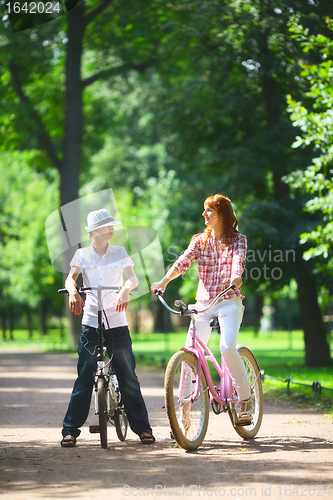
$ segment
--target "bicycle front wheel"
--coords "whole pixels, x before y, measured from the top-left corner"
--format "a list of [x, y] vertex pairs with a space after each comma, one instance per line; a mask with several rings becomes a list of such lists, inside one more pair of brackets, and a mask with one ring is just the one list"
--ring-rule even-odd
[[106, 392], [105, 381], [104, 377], [99, 377], [97, 383], [97, 388], [98, 408], [99, 422], [100, 440], [102, 448], [107, 448], [107, 413], [106, 396]]
[[123, 442], [126, 438], [128, 426], [128, 421], [127, 416], [124, 410], [118, 409], [117, 408], [114, 412], [114, 422], [118, 439]]
[[[256, 436], [260, 428], [263, 415], [263, 393], [261, 376], [257, 362], [252, 352], [247, 347], [240, 347], [238, 351], [243, 360], [251, 388], [251, 398], [253, 413], [253, 419], [250, 425], [242, 426], [236, 426], [235, 429], [238, 434], [245, 439], [250, 439]], [[238, 414], [240, 411], [240, 401], [234, 406]]]
[[200, 388], [198, 397], [193, 401], [195, 391], [197, 375], [197, 358], [189, 352], [180, 351], [174, 354], [170, 360], [167, 367], [165, 377], [165, 401], [166, 409], [171, 429], [176, 440], [181, 447], [187, 450], [193, 450], [198, 448], [205, 437], [208, 425], [209, 411], [209, 393], [204, 373], [201, 370]]

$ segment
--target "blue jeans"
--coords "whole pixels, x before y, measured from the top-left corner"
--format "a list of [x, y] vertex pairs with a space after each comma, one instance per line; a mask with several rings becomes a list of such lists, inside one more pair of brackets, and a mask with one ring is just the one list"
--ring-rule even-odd
[[[127, 325], [103, 331], [104, 343], [110, 358], [113, 354], [112, 364], [118, 380], [123, 402], [131, 430], [140, 436], [144, 432], [151, 433], [146, 406], [142, 396], [138, 379], [135, 373], [135, 360], [132, 349], [132, 343]], [[78, 376], [75, 382], [67, 412], [64, 419], [62, 432], [63, 436], [71, 435], [76, 438], [80, 435], [80, 428], [88, 417], [90, 406], [95, 372], [97, 367], [96, 357], [97, 343], [97, 335], [96, 328], [82, 325], [78, 352], [79, 356], [77, 368]]]

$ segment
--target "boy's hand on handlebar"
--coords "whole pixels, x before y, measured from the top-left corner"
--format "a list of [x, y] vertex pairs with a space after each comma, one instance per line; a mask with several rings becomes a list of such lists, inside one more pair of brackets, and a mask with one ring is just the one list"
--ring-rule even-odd
[[80, 315], [82, 312], [82, 307], [84, 307], [84, 302], [77, 290], [75, 290], [69, 294], [69, 305], [70, 311], [74, 313], [76, 315]]
[[236, 288], [240, 288], [243, 282], [242, 278], [240, 277], [238, 277], [234, 279], [231, 284], [235, 286]]
[[158, 290], [164, 292], [166, 288], [167, 284], [162, 279], [161, 281], [152, 283], [151, 288], [151, 293], [155, 295]]

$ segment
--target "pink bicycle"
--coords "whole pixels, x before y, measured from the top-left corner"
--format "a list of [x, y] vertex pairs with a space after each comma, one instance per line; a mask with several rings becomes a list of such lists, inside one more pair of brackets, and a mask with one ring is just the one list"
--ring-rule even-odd
[[[173, 310], [164, 300], [162, 290], [157, 290], [156, 294], [165, 307], [174, 314], [189, 316], [192, 320], [192, 327], [190, 331], [191, 344], [188, 348], [183, 347], [170, 358], [165, 375], [165, 405], [172, 433], [178, 444], [186, 450], [194, 450], [200, 446], [206, 434], [209, 416], [209, 403], [216, 415], [227, 411], [236, 432], [245, 439], [255, 438], [260, 428], [263, 414], [263, 395], [261, 374], [257, 360], [251, 351], [245, 346], [237, 346], [238, 351], [243, 359], [251, 387], [251, 399], [253, 411], [253, 420], [245, 425], [239, 421], [238, 416], [241, 404], [222, 356], [220, 365], [210, 350], [196, 335], [195, 315], [208, 310], [225, 294], [235, 286], [231, 285], [217, 296], [211, 304], [202, 311], [197, 311], [191, 306], [190, 310], [181, 300], [175, 300], [175, 305], [180, 311]], [[214, 365], [220, 380], [218, 386], [214, 385], [208, 364], [209, 361]], [[219, 330], [218, 318], [214, 317], [210, 322], [210, 327]]]

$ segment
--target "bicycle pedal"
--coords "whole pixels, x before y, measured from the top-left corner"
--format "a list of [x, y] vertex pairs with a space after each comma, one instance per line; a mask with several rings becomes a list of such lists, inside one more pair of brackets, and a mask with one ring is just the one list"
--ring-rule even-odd
[[89, 432], [92, 433], [100, 433], [100, 429], [98, 425], [92, 425], [90, 426], [89, 427]]
[[241, 422], [243, 423], [239, 422], [234, 425], [242, 427], [243, 426], [247, 426], [252, 425], [253, 422], [251, 421], [247, 421], [249, 422]]

